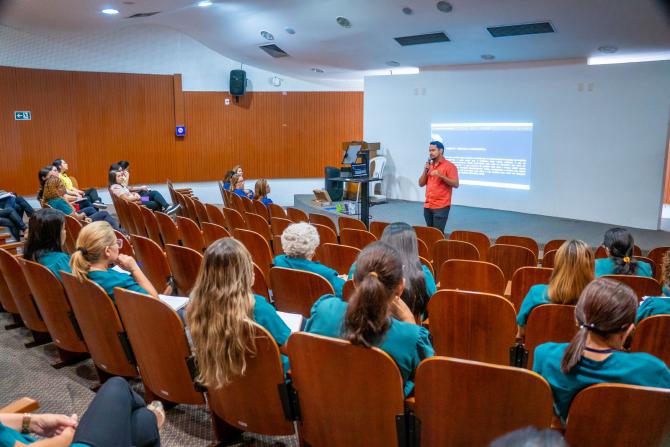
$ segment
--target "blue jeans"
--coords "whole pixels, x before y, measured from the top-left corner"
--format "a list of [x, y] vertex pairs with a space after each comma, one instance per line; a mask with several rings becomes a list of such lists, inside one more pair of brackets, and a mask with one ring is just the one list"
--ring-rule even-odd
[[436, 228], [440, 230], [444, 233], [450, 210], [450, 206], [445, 206], [447, 207], [433, 209], [431, 208], [424, 208], [424, 216], [427, 226]]
[[120, 228], [116, 220], [106, 211], [99, 211], [95, 208], [91, 206], [88, 207], [80, 208], [80, 212], [83, 213], [93, 221], [105, 221], [109, 223], [114, 230], [120, 231]]

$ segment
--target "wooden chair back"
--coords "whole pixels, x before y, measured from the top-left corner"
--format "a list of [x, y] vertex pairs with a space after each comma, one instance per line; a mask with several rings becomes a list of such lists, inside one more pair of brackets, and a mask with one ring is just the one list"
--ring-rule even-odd
[[[601, 245], [596, 248], [595, 252], [595, 259], [607, 258], [608, 256], [607, 251], [605, 246]], [[633, 256], [635, 257], [642, 256], [642, 253], [640, 247], [636, 245], [634, 245], [633, 250]]]
[[521, 246], [527, 248], [534, 254], [536, 259], [539, 259], [539, 246], [537, 242], [533, 239], [529, 237], [523, 236], [503, 235], [496, 238], [496, 244], [500, 244]]
[[440, 230], [436, 228], [423, 226], [413, 226], [415, 231], [418, 239], [422, 240], [426, 245], [428, 249], [428, 253], [431, 257], [430, 259], [432, 262], [432, 257], [433, 247], [437, 241], [445, 239], [444, 233]]
[[224, 227], [214, 223], [206, 222], [202, 224], [202, 230], [204, 241], [207, 248], [213, 243], [219, 239], [226, 237], [233, 237]]
[[21, 317], [26, 327], [34, 332], [41, 333], [47, 333], [48, 329], [36, 305], [32, 294], [17, 258], [4, 249], [0, 249], [0, 269], [12, 296]]
[[123, 289], [116, 288], [114, 292], [119, 312], [135, 355], [144, 386], [157, 396], [170, 402], [196, 405], [205, 403], [203, 393], [196, 391], [187, 363], [191, 353], [182, 321], [176, 312], [166, 304], [161, 301], [142, 294]]
[[83, 227], [81, 223], [77, 219], [70, 215], [64, 215], [64, 223], [66, 231], [66, 235], [65, 246], [67, 252], [71, 254], [76, 250], [76, 243], [78, 236], [80, 232]]
[[180, 238], [184, 246], [200, 252], [204, 251], [206, 244], [201, 230], [196, 222], [189, 218], [180, 216], [177, 216], [176, 221], [180, 234]]
[[20, 319], [20, 314], [19, 309], [7, 284], [2, 273], [2, 269], [0, 267], [0, 304], [5, 311], [13, 315], [14, 319]]
[[140, 209], [142, 216], [147, 235], [151, 240], [155, 242], [161, 247], [163, 247], [163, 241], [161, 237], [161, 233], [156, 216], [152, 210], [146, 207], [142, 206]]
[[272, 203], [268, 205], [269, 214], [270, 213], [270, 218], [274, 218], [274, 217], [286, 219], [288, 218], [286, 211], [280, 206], [276, 204]]
[[119, 252], [122, 254], [133, 257], [135, 257], [135, 253], [132, 245], [126, 236], [118, 230], [114, 230], [116, 238], [122, 241], [122, 245]]
[[210, 221], [209, 218], [206, 207], [201, 201], [196, 199], [192, 199], [198, 219], [200, 226], [204, 223]]
[[242, 214], [247, 211], [244, 204], [242, 197], [238, 195], [235, 193], [231, 192], [229, 196], [233, 205], [229, 208], [235, 209], [238, 213]]
[[382, 234], [384, 230], [390, 223], [386, 222], [377, 221], [374, 221], [370, 222], [370, 227], [369, 231], [374, 234], [377, 239], [381, 239]]
[[270, 214], [268, 208], [264, 203], [259, 200], [253, 200], [254, 210], [254, 212], [264, 218], [266, 222], [270, 222]]
[[336, 232], [330, 228], [326, 226], [319, 224], [311, 224], [317, 231], [319, 235], [319, 240], [320, 244], [330, 243], [333, 244], [338, 244], [338, 238]]
[[253, 231], [259, 234], [271, 245], [272, 239], [272, 233], [270, 227], [267, 220], [258, 214], [247, 212], [245, 215], [248, 230]]
[[460, 230], [451, 232], [449, 238], [452, 240], [459, 240], [471, 243], [477, 248], [480, 256], [480, 261], [487, 261], [488, 251], [491, 244], [490, 240], [486, 234], [480, 232], [472, 231]]
[[148, 235], [144, 222], [144, 219], [139, 205], [135, 203], [131, 202], [127, 202], [127, 208], [129, 212], [133, 225], [135, 232], [130, 234], [137, 234], [141, 236], [147, 237]]
[[342, 297], [343, 301], [347, 301], [348, 302], [353, 293], [355, 289], [355, 285], [353, 279], [348, 279], [343, 286], [342, 293]]
[[[301, 423], [301, 436], [307, 444], [318, 446], [345, 447], [363, 444], [367, 447], [387, 447], [400, 445], [397, 438], [396, 417], [404, 415], [403, 385], [399, 370], [392, 358], [380, 349], [355, 346], [346, 341], [301, 332], [290, 335], [288, 345], [293, 383], [300, 397]], [[374, 371], [374, 380], [370, 380], [370, 371]]]
[[317, 248], [318, 254], [319, 262], [335, 270], [340, 274], [348, 274], [351, 267], [361, 250], [357, 248], [339, 244], [325, 243], [327, 244], [322, 244]]
[[136, 235], [132, 235], [131, 238], [136, 254], [136, 259], [143, 272], [156, 290], [160, 293], [165, 289], [168, 282], [172, 276], [171, 270], [166, 256], [163, 250], [156, 242], [151, 239]]
[[248, 229], [247, 224], [242, 214], [235, 209], [231, 208], [224, 208], [223, 211], [227, 224], [226, 227], [229, 231], [233, 231], [236, 229]]
[[419, 256], [426, 259], [432, 259], [432, 255], [430, 254], [427, 246], [424, 241], [420, 240], [422, 239], [417, 239], [417, 247]]
[[264, 297], [269, 301], [271, 297], [270, 296], [267, 278], [259, 266], [254, 263], [253, 267], [254, 269], [254, 283], [252, 286], [253, 292]]
[[553, 268], [555, 264], [555, 258], [557, 251], [558, 250], [550, 250], [552, 251], [544, 252], [541, 262], [542, 267], [549, 268]]
[[663, 280], [663, 273], [662, 269], [664, 257], [669, 250], [670, 252], [670, 246], [664, 246], [660, 247], [657, 247], [649, 251], [648, 256], [657, 266], [654, 277], [660, 282], [664, 281]]
[[74, 276], [65, 272], [61, 272], [62, 281], [82, 334], [96, 368], [108, 375], [115, 375], [127, 377], [137, 377], [134, 355], [128, 343], [125, 330], [120, 320], [116, 307], [105, 291], [97, 284], [87, 279], [81, 282]]
[[278, 256], [284, 253], [281, 241], [281, 236], [277, 235], [273, 235], [273, 252], [275, 256]]
[[225, 207], [226, 207], [230, 206], [229, 202], [229, 198], [227, 196], [227, 191], [225, 190], [224, 183], [223, 181], [217, 181], [217, 183], [222, 200]]
[[517, 269], [527, 266], [533, 267], [537, 266], [537, 258], [532, 251], [522, 246], [499, 244], [495, 244], [489, 248], [488, 258], [490, 262], [498, 266], [502, 270], [506, 280], [510, 282]]
[[361, 220], [349, 217], [343, 216], [338, 216], [338, 226], [340, 230], [346, 228], [354, 229], [363, 230], [367, 231], [368, 229], [365, 225]]
[[444, 262], [438, 275], [438, 280], [441, 289], [453, 289], [495, 294], [503, 296], [506, 288], [506, 281], [502, 271], [499, 267], [491, 263], [480, 261], [454, 260]]
[[570, 407], [565, 434], [566, 442], [572, 446], [607, 447], [642, 446], [657, 446], [666, 445], [670, 435], [670, 390], [666, 389], [621, 384], [604, 383], [586, 387], [576, 395]]
[[546, 380], [534, 372], [507, 366], [501, 366], [454, 358], [432, 357], [421, 362], [416, 372], [415, 385], [415, 413], [421, 422], [421, 446], [487, 446], [495, 439], [509, 432], [529, 426], [544, 429], [550, 428], [553, 415], [553, 399], [551, 389]]
[[543, 250], [543, 259], [546, 254], [546, 253], [553, 250], [558, 250], [559, 247], [563, 245], [566, 241], [565, 239], [555, 239], [549, 241], [544, 245]]
[[312, 305], [323, 295], [335, 293], [333, 287], [326, 279], [319, 275], [311, 272], [304, 271], [279, 267], [272, 267], [269, 272], [269, 277], [272, 290], [275, 307], [280, 311], [300, 314], [307, 318], [310, 314]]
[[635, 331], [630, 350], [636, 352], [646, 352], [664, 361], [670, 369], [670, 343], [667, 342], [667, 336], [670, 332], [670, 315], [655, 315], [650, 317], [645, 318], [636, 325]]
[[38, 263], [33, 262], [20, 258], [19, 263], [41, 316], [55, 345], [62, 350], [79, 353], [87, 352], [87, 348], [81, 336], [73, 313], [62, 285], [58, 279], [49, 269]]
[[208, 222], [219, 225], [219, 226], [226, 227], [226, 220], [222, 209], [217, 206], [212, 204], [206, 203], [205, 206], [208, 218]]
[[533, 357], [535, 349], [538, 345], [548, 342], [566, 343], [571, 341], [578, 329], [575, 320], [575, 305], [551, 304], [545, 304], [534, 308], [531, 312], [528, 318], [525, 330], [525, 340], [524, 345], [529, 352], [528, 361], [528, 368], [531, 369], [533, 365]]
[[154, 212], [155, 217], [156, 217], [160, 232], [163, 243], [163, 245], [171, 244], [178, 245], [180, 240], [179, 231], [177, 225], [170, 216], [164, 213], [160, 212]]
[[522, 302], [531, 287], [538, 284], [548, 284], [553, 270], [549, 268], [531, 267], [522, 267], [515, 272], [512, 278], [510, 299], [516, 310], [518, 312]]
[[289, 220], [284, 218], [273, 217], [270, 219], [271, 231], [274, 236], [280, 236], [287, 227], [293, 223], [293, 222]]
[[302, 222], [309, 222], [309, 218], [307, 214], [303, 211], [297, 208], [293, 207], [287, 207], [286, 212], [288, 219], [295, 223]]
[[457, 259], [477, 261], [481, 258], [476, 247], [472, 244], [468, 242], [448, 239], [442, 239], [444, 240], [437, 241], [433, 247], [433, 251], [432, 255], [434, 270], [439, 272], [443, 263], [451, 259]]
[[627, 285], [633, 289], [638, 297], [640, 302], [644, 296], [662, 296], [662, 287], [654, 278], [631, 275], [604, 275], [603, 277], [619, 281]]
[[111, 198], [114, 205], [115, 211], [118, 218], [121, 226], [129, 233], [136, 233], [132, 219], [128, 210], [128, 202], [124, 199], [118, 197], [110, 191], [109, 193]]
[[338, 233], [337, 228], [333, 220], [329, 217], [325, 215], [315, 213], [311, 213], [308, 215], [309, 219], [309, 223], [314, 224], [318, 224], [327, 227], [337, 234]]
[[244, 207], [244, 211], [247, 212], [251, 213], [255, 213], [255, 207], [252, 200], [245, 196], [239, 196], [241, 199]]
[[[208, 389], [208, 403], [213, 415], [229, 425], [244, 431], [274, 436], [294, 434], [294, 423], [285, 418], [279, 389], [284, 385], [284, 375], [281, 357], [279, 349], [271, 334], [260, 325], [254, 324], [254, 334], [255, 354], [246, 354], [246, 368], [244, 374], [233, 378], [232, 382], [220, 389]], [[225, 441], [218, 437], [217, 441]]]
[[340, 230], [340, 244], [355, 247], [361, 250], [371, 243], [375, 242], [378, 239], [370, 232], [365, 230], [345, 229]]
[[269, 270], [273, 263], [273, 257], [269, 242], [262, 236], [260, 234], [250, 230], [240, 229], [234, 229], [233, 234], [234, 238], [239, 240], [247, 249], [251, 255], [254, 263], [257, 264], [267, 279], [269, 276]]
[[431, 298], [428, 304], [428, 313], [430, 317], [430, 329], [436, 354], [445, 356], [509, 366], [509, 350], [515, 343], [515, 336], [517, 331], [515, 311], [511, 303], [499, 295], [455, 290], [439, 290]]
[[425, 257], [419, 256], [419, 259], [422, 264], [423, 265], [427, 267], [433, 277], [435, 277], [434, 269], [433, 268], [432, 263], [427, 259]]
[[185, 216], [182, 216], [188, 218], [192, 220], [199, 226], [200, 222], [198, 213], [196, 209], [195, 202], [193, 198], [182, 194], [179, 194], [183, 201], [185, 208]]
[[202, 253], [196, 250], [186, 247], [169, 244], [165, 245], [166, 255], [178, 292], [179, 296], [188, 296], [195, 284], [203, 257]]

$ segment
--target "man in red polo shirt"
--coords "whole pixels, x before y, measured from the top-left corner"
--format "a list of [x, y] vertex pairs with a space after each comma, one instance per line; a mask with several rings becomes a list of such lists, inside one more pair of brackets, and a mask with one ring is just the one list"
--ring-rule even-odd
[[443, 157], [444, 147], [442, 143], [438, 141], [432, 141], [429, 146], [429, 160], [426, 164], [418, 182], [421, 187], [426, 186], [426, 198], [424, 208], [424, 216], [427, 226], [437, 228], [444, 232], [450, 209], [452, 193], [452, 189], [459, 187], [458, 171], [456, 166]]

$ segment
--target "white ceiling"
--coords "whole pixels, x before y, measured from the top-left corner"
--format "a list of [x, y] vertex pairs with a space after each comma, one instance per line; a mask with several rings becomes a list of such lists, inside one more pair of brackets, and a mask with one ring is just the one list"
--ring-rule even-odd
[[[10, 0], [2, 12], [0, 23], [25, 31], [44, 34], [67, 33], [104, 33], [130, 26], [159, 25], [177, 29], [223, 55], [248, 65], [299, 78], [359, 79], [369, 70], [389, 69], [385, 62], [393, 60], [404, 66], [427, 68], [433, 66], [487, 63], [481, 59], [481, 54], [493, 54], [496, 62], [520, 62], [580, 58], [598, 55], [598, 46], [613, 45], [619, 48], [618, 55], [670, 50], [669, 11], [663, 7], [662, 0], [450, 0], [454, 11], [445, 14], [436, 9], [436, 0], [220, 0], [206, 8], [197, 7], [195, 1], [175, 0], [33, 0]], [[493, 39], [486, 30], [487, 26], [527, 23], [550, 20], [556, 33]], [[444, 31], [452, 42], [402, 47], [392, 37], [435, 32]], [[289, 58], [273, 59], [257, 47], [269, 43], [260, 36], [260, 30], [267, 30], [275, 36], [275, 43], [289, 54]], [[162, 11], [149, 18], [125, 19], [133, 13]], [[345, 16], [353, 26], [347, 30], [336, 23], [336, 16]], [[105, 16], [98, 11], [111, 6], [122, 12], [115, 16]], [[413, 9], [413, 15], [404, 15], [401, 10], [405, 5]], [[324, 74], [312, 73], [311, 67], [323, 68]], [[295, 29], [296, 34], [290, 36], [285, 30], [286, 26]]]

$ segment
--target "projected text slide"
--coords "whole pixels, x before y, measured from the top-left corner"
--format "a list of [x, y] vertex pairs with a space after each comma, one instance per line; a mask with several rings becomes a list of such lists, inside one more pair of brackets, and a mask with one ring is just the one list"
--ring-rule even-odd
[[432, 123], [431, 128], [431, 139], [443, 142], [445, 147], [444, 156], [458, 167], [460, 184], [504, 188], [530, 190], [530, 184], [533, 123]]

